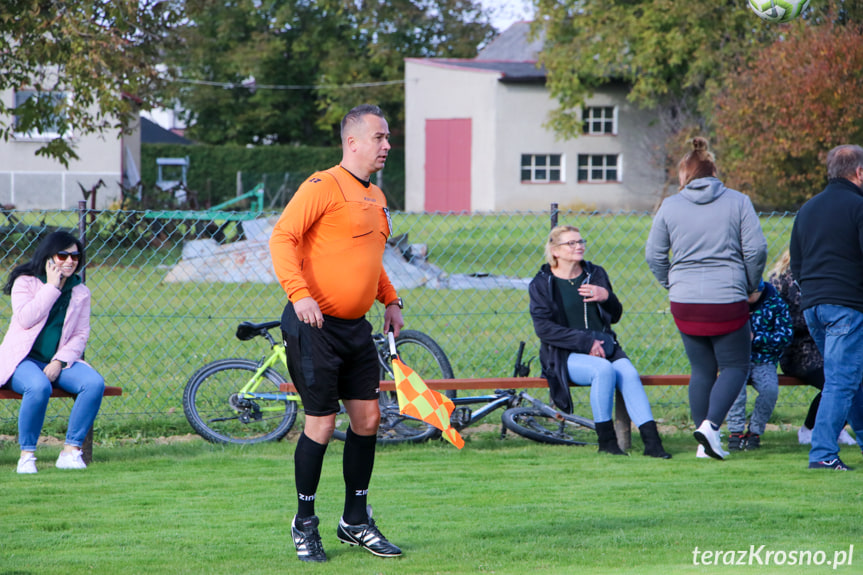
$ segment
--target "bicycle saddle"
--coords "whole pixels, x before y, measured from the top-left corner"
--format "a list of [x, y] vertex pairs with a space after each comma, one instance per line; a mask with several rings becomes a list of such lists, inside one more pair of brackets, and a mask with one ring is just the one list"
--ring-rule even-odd
[[259, 336], [273, 328], [278, 327], [282, 323], [278, 320], [261, 323], [243, 322], [238, 325], [236, 333], [237, 338], [243, 341], [247, 341]]

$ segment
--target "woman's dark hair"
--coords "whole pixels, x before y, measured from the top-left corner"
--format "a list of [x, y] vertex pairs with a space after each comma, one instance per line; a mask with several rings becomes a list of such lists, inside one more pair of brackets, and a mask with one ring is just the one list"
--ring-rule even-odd
[[72, 245], [76, 245], [80, 256], [75, 270], [76, 274], [85, 264], [84, 248], [82, 242], [70, 233], [63, 231], [57, 231], [48, 235], [38, 246], [33, 256], [29, 261], [14, 268], [10, 274], [9, 278], [3, 289], [4, 294], [11, 294], [13, 284], [18, 277], [23, 275], [38, 276], [45, 274], [45, 269], [47, 260]]
[[695, 137], [690, 142], [692, 150], [685, 154], [678, 164], [678, 172], [685, 175], [682, 188], [692, 181], [700, 178], [716, 176], [718, 170], [714, 154], [708, 150], [708, 141], [702, 137]]

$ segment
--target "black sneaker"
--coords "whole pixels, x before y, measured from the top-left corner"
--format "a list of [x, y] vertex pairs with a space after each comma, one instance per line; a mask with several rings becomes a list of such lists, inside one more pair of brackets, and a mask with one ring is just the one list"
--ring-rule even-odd
[[322, 541], [318, 529], [319, 521], [317, 516], [312, 516], [302, 519], [299, 526], [297, 524], [297, 518], [295, 515], [291, 528], [293, 540], [297, 551], [298, 560], [309, 562], [325, 562], [327, 558], [323, 548]]
[[854, 470], [846, 465], [838, 458], [838, 457], [833, 459], [824, 461], [810, 462], [808, 467], [811, 469], [829, 469], [843, 471]]
[[372, 511], [371, 506], [367, 506], [368, 520], [368, 524], [348, 525], [342, 518], [340, 521], [337, 530], [337, 537], [341, 542], [359, 546], [366, 549], [373, 554], [380, 557], [396, 557], [402, 554], [401, 549], [391, 543], [381, 534], [372, 518]]
[[760, 435], [749, 432], [746, 434], [745, 441], [745, 449], [749, 450], [752, 449], [758, 449], [761, 447], [760, 442]]
[[730, 433], [728, 441], [728, 451], [737, 451], [745, 449], [746, 444], [745, 439], [745, 435], [742, 433], [733, 432], [735, 433]]

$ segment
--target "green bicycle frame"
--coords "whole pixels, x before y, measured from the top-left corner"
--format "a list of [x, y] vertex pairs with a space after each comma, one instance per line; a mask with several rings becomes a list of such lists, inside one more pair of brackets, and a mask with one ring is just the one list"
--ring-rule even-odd
[[[255, 373], [237, 394], [240, 399], [258, 399], [272, 401], [288, 401], [299, 402], [301, 398], [296, 394], [288, 394], [287, 392], [265, 393], [257, 393], [256, 391], [259, 386], [265, 379], [263, 374], [270, 368], [274, 366], [277, 362], [281, 362], [287, 370], [287, 360], [284, 346], [277, 344], [272, 347], [272, 352], [260, 366]], [[263, 411], [279, 411], [285, 409], [277, 405], [267, 405], [259, 407]]]

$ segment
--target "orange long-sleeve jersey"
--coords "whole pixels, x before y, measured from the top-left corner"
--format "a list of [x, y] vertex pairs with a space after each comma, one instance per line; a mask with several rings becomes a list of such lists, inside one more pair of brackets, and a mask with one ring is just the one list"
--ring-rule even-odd
[[292, 303], [308, 296], [314, 297], [324, 314], [345, 319], [357, 319], [366, 314], [376, 299], [386, 304], [396, 300], [398, 296], [383, 267], [382, 259], [387, 239], [391, 233], [385, 197], [380, 189], [372, 183], [367, 188], [340, 165], [324, 171], [315, 173], [301, 185], [276, 224], [269, 243], [275, 274]]

